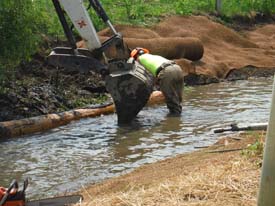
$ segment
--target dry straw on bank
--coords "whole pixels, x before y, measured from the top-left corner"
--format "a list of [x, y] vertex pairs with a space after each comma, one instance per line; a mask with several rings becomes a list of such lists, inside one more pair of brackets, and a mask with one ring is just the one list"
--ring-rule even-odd
[[152, 206], [156, 205], [161, 206], [173, 205], [177, 206], [194, 205], [208, 206], [219, 205], [234, 206], [239, 205], [248, 206], [256, 205], [256, 201], [259, 175], [259, 169], [254, 163], [242, 156], [238, 155], [235, 157], [229, 157], [229, 161], [225, 161], [221, 163], [218, 159], [209, 162], [195, 168], [195, 171], [188, 171], [180, 176], [163, 180], [163, 179], [157, 184], [146, 186], [141, 186], [137, 187], [133, 186], [122, 192], [115, 192], [101, 195], [94, 198], [91, 195], [85, 206], [94, 206], [121, 205], [138, 206], [145, 205]]

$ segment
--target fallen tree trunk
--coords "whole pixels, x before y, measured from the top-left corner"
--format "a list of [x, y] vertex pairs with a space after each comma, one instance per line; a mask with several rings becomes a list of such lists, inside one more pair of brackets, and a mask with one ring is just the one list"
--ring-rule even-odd
[[[78, 120], [83, 118], [92, 117], [96, 117], [102, 115], [110, 114], [115, 112], [115, 108], [113, 104], [107, 106], [98, 108], [88, 109], [77, 109], [70, 111], [60, 113], [56, 114], [51, 114], [34, 117], [25, 119], [8, 121], [4, 122], [0, 122], [0, 138], [5, 138], [16, 137], [24, 135], [31, 134], [44, 131], [64, 125], [74, 120]], [[152, 93], [148, 102], [148, 105], [156, 104], [164, 102], [164, 97], [162, 93], [158, 91]]]

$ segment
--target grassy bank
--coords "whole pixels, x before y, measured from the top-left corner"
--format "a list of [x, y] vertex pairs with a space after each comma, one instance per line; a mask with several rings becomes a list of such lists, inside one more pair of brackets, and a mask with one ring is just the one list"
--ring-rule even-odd
[[141, 167], [130, 173], [104, 182], [90, 187], [83, 190], [82, 194], [86, 197], [84, 205], [98, 205], [102, 206], [117, 205], [146, 205], [150, 206], [157, 205], [187, 205], [219, 206], [221, 205], [234, 206], [239, 205], [248, 206], [256, 205], [258, 189], [259, 185], [262, 154], [262, 149], [265, 132], [255, 132], [226, 136], [214, 145], [209, 148], [187, 154], [177, 156], [176, 158], [169, 159]]
[[[195, 14], [201, 12], [211, 13], [215, 12], [215, 6], [216, 0], [202, 0], [198, 1], [194, 0], [174, 1], [164, 0], [154, 0], [150, 1], [142, 0], [144, 1], [138, 0], [129, 1], [131, 0], [118, 1], [102, 0], [102, 3], [110, 15], [111, 18], [114, 22], [119, 23], [149, 25], [158, 21], [165, 15], [188, 15]], [[275, 0], [235, 0], [227, 1], [223, 0], [222, 3], [222, 10], [221, 14], [227, 19], [235, 15], [248, 15], [254, 12], [258, 12], [268, 14], [272, 14], [275, 10]]]

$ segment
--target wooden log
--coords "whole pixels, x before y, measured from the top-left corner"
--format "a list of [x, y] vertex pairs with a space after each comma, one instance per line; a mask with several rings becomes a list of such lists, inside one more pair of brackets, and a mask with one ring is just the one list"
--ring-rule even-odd
[[78, 109], [57, 114], [51, 114], [45, 115], [29, 118], [18, 120], [8, 121], [4, 122], [0, 122], [0, 137], [3, 138], [22, 136], [22, 135], [31, 134], [38, 132], [44, 131], [63, 125], [67, 124], [72, 121], [88, 117], [95, 117], [104, 114], [108, 114], [114, 112], [114, 105], [111, 105], [103, 108], [89, 109]]
[[[0, 122], [0, 138], [5, 138], [16, 137], [24, 135], [31, 134], [44, 131], [64, 125], [74, 120], [78, 120], [82, 118], [95, 117], [102, 115], [110, 114], [115, 112], [115, 108], [113, 104], [105, 107], [96, 108], [90, 109], [77, 109], [70, 111], [60, 113], [56, 114], [51, 114], [34, 117], [25, 119], [8, 121], [4, 122]], [[156, 91], [152, 93], [148, 102], [148, 105], [151, 105], [161, 103], [165, 100], [163, 95], [160, 91]]]

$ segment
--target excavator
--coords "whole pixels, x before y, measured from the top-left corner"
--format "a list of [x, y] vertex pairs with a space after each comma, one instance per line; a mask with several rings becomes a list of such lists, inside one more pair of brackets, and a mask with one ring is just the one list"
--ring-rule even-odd
[[[127, 63], [129, 56], [129, 52], [125, 45], [121, 34], [117, 32], [111, 23], [101, 4], [98, 0], [89, 0], [89, 7], [93, 7], [97, 14], [110, 28], [113, 33], [113, 36], [101, 43], [98, 36], [92, 21], [82, 0], [52, 0], [54, 6], [69, 43], [70, 47], [58, 47], [54, 48], [47, 58], [48, 64], [57, 67], [61, 67], [67, 69], [79, 70], [79, 72], [89, 73], [90, 70], [101, 75], [106, 84], [106, 88], [111, 95], [114, 101], [118, 118], [118, 124], [126, 124], [132, 121], [147, 102], [153, 89], [153, 76], [142, 67], [138, 65]], [[25, 191], [29, 182], [25, 179], [23, 189], [20, 191], [17, 181], [14, 179], [8, 188], [0, 187], [0, 206], [62, 206], [76, 204], [81, 202], [83, 198], [81, 195], [64, 195], [64, 196], [28, 201], [25, 196]], [[77, 43], [65, 15], [66, 14], [86, 44], [87, 49], [81, 48], [77, 48]], [[109, 58], [104, 53], [111, 47], [115, 48], [117, 54], [115, 58]]]
[[[118, 121], [118, 124], [126, 124], [132, 121], [147, 102], [153, 89], [153, 76], [141, 66], [127, 62], [129, 55], [129, 49], [124, 42], [121, 34], [116, 30], [102, 6], [101, 2], [97, 0], [88, 0], [89, 5], [86, 9], [83, 0], [52, 0], [54, 6], [60, 22], [63, 28], [66, 37], [69, 43], [69, 47], [58, 47], [54, 48], [47, 58], [48, 64], [58, 68], [72, 69], [81, 72], [88, 73], [91, 71], [99, 73], [105, 82], [106, 89], [111, 95], [114, 102]], [[89, 8], [93, 8], [95, 12], [109, 28], [112, 31], [113, 35], [103, 42], [101, 42], [91, 18], [88, 12]], [[71, 28], [74, 27], [86, 45], [86, 48], [78, 48], [75, 36]], [[110, 49], [115, 50], [115, 57], [106, 55]]]

